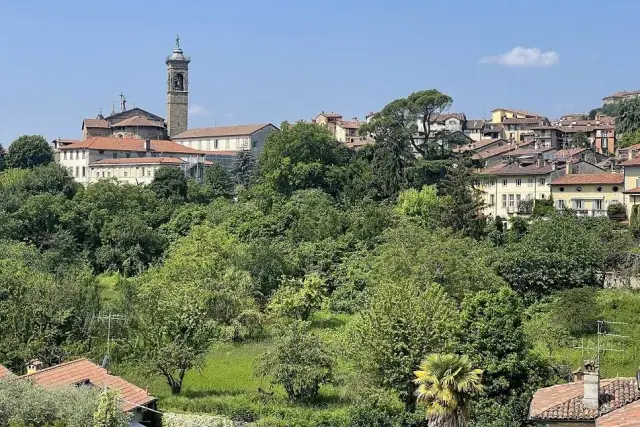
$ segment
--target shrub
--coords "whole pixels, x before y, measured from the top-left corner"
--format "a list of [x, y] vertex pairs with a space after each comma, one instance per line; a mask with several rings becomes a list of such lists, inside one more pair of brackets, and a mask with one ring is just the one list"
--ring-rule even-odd
[[327, 346], [316, 334], [309, 332], [306, 325], [301, 322], [296, 322], [286, 328], [281, 339], [277, 342], [275, 346], [261, 357], [257, 366], [256, 375], [260, 377], [269, 377], [272, 384], [283, 386], [290, 400], [307, 402], [315, 399], [318, 395], [320, 385], [331, 383], [333, 379], [334, 359], [331, 351], [327, 351]]
[[325, 281], [315, 274], [311, 274], [302, 280], [298, 279], [291, 279], [285, 282], [276, 292], [272, 298], [268, 308], [273, 313], [279, 317], [291, 318], [301, 320], [307, 320], [312, 312], [320, 308], [322, 300], [322, 292], [325, 286]]

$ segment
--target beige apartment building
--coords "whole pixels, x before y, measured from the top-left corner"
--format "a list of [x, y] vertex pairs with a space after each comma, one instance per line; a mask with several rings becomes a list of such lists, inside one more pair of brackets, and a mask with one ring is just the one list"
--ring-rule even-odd
[[499, 164], [486, 168], [479, 172], [483, 177], [478, 188], [482, 191], [485, 208], [484, 212], [486, 216], [494, 218], [498, 216], [506, 220], [514, 216], [530, 214], [535, 200], [549, 198], [551, 194], [549, 183], [557, 177], [565, 173], [564, 169], [557, 170], [555, 164], [546, 164], [539, 156], [533, 164], [524, 164], [517, 162], [509, 164]]
[[188, 177], [199, 179], [203, 177], [206, 152], [183, 146], [171, 141], [115, 138], [107, 137], [93, 137], [86, 140], [60, 145], [56, 149], [56, 158], [60, 165], [67, 169], [76, 182], [86, 185], [103, 179], [114, 178], [120, 182], [126, 182], [134, 184], [148, 184], [153, 180], [156, 170], [162, 166], [171, 166], [180, 168]]

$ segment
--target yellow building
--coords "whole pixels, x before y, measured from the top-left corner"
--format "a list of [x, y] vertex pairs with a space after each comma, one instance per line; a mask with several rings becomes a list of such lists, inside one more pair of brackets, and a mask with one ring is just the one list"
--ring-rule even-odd
[[525, 166], [519, 163], [499, 164], [486, 168], [478, 173], [483, 176], [477, 188], [482, 192], [484, 204], [484, 215], [494, 218], [498, 216], [506, 220], [514, 216], [530, 214], [535, 200], [548, 199], [551, 193], [549, 183], [557, 177], [565, 173], [563, 168], [556, 170], [556, 165], [544, 163], [541, 157], [537, 162]]
[[622, 173], [610, 173], [582, 174], [566, 174], [551, 181], [551, 193], [557, 210], [570, 209], [576, 211], [578, 216], [606, 216], [608, 207], [613, 204], [624, 204], [624, 190], [625, 178]]
[[514, 119], [537, 118], [543, 118], [540, 115], [522, 110], [500, 108], [492, 110], [492, 123], [500, 123], [507, 119]]
[[623, 163], [623, 167], [625, 194], [627, 209], [627, 214], [630, 219], [631, 216], [631, 210], [634, 205], [640, 204], [640, 157], [636, 157]]

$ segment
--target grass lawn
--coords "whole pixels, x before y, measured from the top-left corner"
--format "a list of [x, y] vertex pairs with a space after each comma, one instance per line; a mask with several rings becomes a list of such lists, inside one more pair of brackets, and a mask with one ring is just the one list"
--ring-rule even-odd
[[[281, 420], [299, 419], [306, 420], [319, 416], [324, 412], [344, 411], [349, 402], [349, 397], [344, 387], [338, 386], [322, 386], [320, 400], [312, 405], [302, 405], [289, 402], [282, 387], [272, 387], [268, 380], [254, 377], [254, 368], [257, 358], [270, 348], [271, 344], [269, 340], [239, 344], [225, 343], [216, 343], [207, 356], [201, 369], [194, 369], [186, 374], [181, 394], [173, 397], [162, 376], [144, 376], [122, 366], [118, 373], [125, 378], [142, 387], [149, 387], [150, 393], [160, 398], [160, 410], [182, 412], [200, 412], [227, 416], [236, 420], [251, 421], [266, 418]], [[344, 316], [321, 312], [313, 316], [311, 325], [314, 330], [319, 333], [326, 342], [335, 342], [348, 318]], [[338, 371], [346, 369], [340, 362]]]

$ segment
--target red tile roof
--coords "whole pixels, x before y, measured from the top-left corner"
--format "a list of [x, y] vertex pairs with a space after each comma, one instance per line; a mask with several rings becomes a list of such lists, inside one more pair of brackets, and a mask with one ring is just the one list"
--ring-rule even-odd
[[559, 150], [554, 153], [550, 153], [549, 156], [555, 159], [562, 159], [571, 158], [588, 150], [587, 148], [569, 148], [571, 149], [567, 149]]
[[13, 376], [12, 372], [4, 366], [0, 364], [0, 379]]
[[498, 108], [491, 111], [493, 112], [501, 110], [505, 111], [522, 115], [537, 117], [543, 117], [538, 114], [530, 112], [523, 110], [512, 109], [506, 108]]
[[596, 423], [597, 427], [636, 427], [639, 425], [640, 415], [640, 401], [636, 401], [604, 415], [598, 418]]
[[[93, 137], [86, 140], [60, 147], [60, 150], [88, 149], [93, 150], [124, 151], [128, 151], [145, 152], [144, 148], [145, 140], [141, 139], [112, 138], [108, 137]], [[151, 152], [160, 153], [193, 154], [205, 154], [205, 152], [170, 141], [166, 140], [151, 140]]]
[[486, 121], [482, 119], [475, 119], [471, 120], [467, 120], [466, 124], [465, 129], [481, 129], [485, 125]]
[[622, 193], [629, 194], [640, 194], [640, 187], [636, 187], [628, 190], [626, 190]]
[[502, 121], [503, 124], [536, 124], [540, 125], [544, 123], [545, 119], [541, 117], [528, 117], [526, 118], [507, 118]]
[[18, 379], [28, 379], [41, 386], [47, 388], [53, 388], [74, 385], [82, 381], [87, 380], [92, 384], [101, 388], [108, 387], [118, 392], [123, 402], [123, 411], [130, 411], [136, 408], [136, 405], [144, 406], [156, 400], [156, 398], [150, 395], [144, 390], [130, 383], [119, 377], [111, 375], [103, 368], [93, 363], [86, 359], [81, 359], [64, 363], [48, 368], [43, 369], [35, 373], [18, 377]]
[[171, 138], [173, 139], [184, 139], [191, 138], [212, 137], [239, 136], [250, 135], [272, 124], [270, 123], [262, 123], [258, 124], [237, 125], [227, 126], [222, 126], [207, 128], [198, 128], [187, 130]]
[[159, 127], [164, 128], [164, 123], [148, 120], [147, 118], [139, 116], [134, 116], [112, 124], [112, 126], [117, 127], [126, 127], [124, 126], [133, 127], [137, 126], [142, 127]]
[[559, 177], [551, 182], [551, 185], [585, 184], [615, 184], [622, 185], [624, 182], [624, 175], [620, 173], [599, 173], [597, 174], [570, 174]]
[[[540, 389], [534, 394], [529, 413], [530, 419], [543, 421], [562, 420], [570, 421], [587, 420], [594, 420], [605, 414], [610, 414], [607, 419], [603, 418], [607, 426], [618, 426], [615, 423], [611, 424], [611, 419], [619, 417], [626, 418], [627, 411], [622, 412], [618, 411], [627, 405], [640, 400], [640, 393], [636, 379], [631, 378], [615, 378], [617, 379], [604, 380], [600, 381], [600, 398], [602, 402], [599, 409], [589, 409], [583, 407], [582, 402], [584, 391], [584, 385], [582, 381]], [[597, 425], [601, 427], [599, 420]]]
[[124, 165], [147, 164], [171, 164], [180, 165], [186, 163], [185, 161], [179, 158], [171, 157], [142, 157], [138, 158], [128, 158], [106, 159], [99, 160], [94, 162], [90, 163], [90, 166], [111, 165]]
[[640, 156], [639, 156], [629, 160], [625, 161], [620, 165], [627, 167], [636, 166], [640, 166]]
[[525, 166], [521, 166], [514, 163], [507, 165], [503, 164], [499, 164], [480, 170], [479, 173], [485, 175], [505, 176], [507, 175], [511, 176], [524, 175], [522, 176], [531, 175], [547, 175], [554, 171], [553, 165], [545, 165], [541, 168], [536, 164]]
[[517, 144], [506, 144], [499, 146], [495, 147], [482, 151], [480, 151], [473, 155], [473, 159], [485, 159], [504, 154], [517, 148]]
[[109, 124], [107, 120], [103, 119], [84, 119], [83, 124], [84, 128], [109, 128]]
[[341, 121], [337, 124], [342, 127], [348, 129], [357, 129], [360, 127], [360, 123], [356, 121]]

